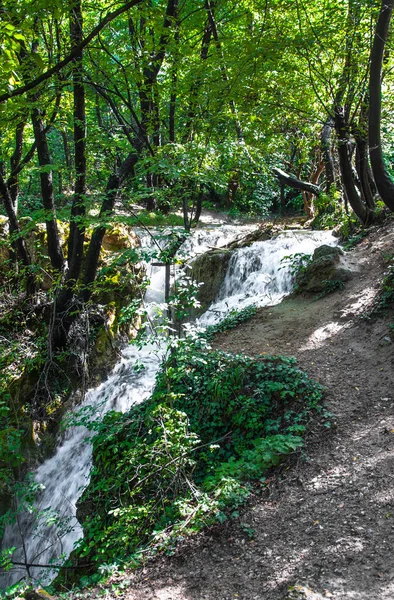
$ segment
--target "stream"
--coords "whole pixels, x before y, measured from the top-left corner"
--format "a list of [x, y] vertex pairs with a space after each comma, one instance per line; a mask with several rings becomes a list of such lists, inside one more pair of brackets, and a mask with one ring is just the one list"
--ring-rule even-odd
[[[19, 514], [18, 524], [7, 526], [2, 543], [3, 548], [16, 547], [12, 561], [34, 565], [60, 564], [71, 552], [75, 543], [83, 536], [82, 529], [76, 518], [76, 502], [89, 482], [92, 457], [92, 446], [89, 439], [93, 434], [82, 426], [75, 426], [67, 429], [59, 435], [56, 453], [37, 468], [34, 478], [40, 488], [34, 514]], [[315, 248], [323, 244], [335, 245], [338, 241], [328, 232], [317, 232], [288, 230], [267, 241], [254, 243], [249, 247], [235, 251], [230, 261], [226, 277], [218, 297], [208, 310], [199, 320], [199, 325], [205, 326], [216, 322], [233, 308], [239, 309], [249, 305], [268, 306], [280, 302], [292, 289], [292, 279], [289, 268], [281, 264], [282, 257], [297, 253], [311, 254]], [[107, 379], [97, 388], [89, 390], [82, 404], [76, 408], [89, 407], [95, 418], [101, 418], [108, 410], [126, 411], [134, 404], [141, 402], [151, 394], [163, 349], [152, 343], [139, 350], [134, 344], [124, 348], [121, 358]], [[183, 256], [194, 256], [216, 247], [221, 247], [249, 231], [251, 227], [223, 226], [219, 228], [205, 228], [196, 230], [183, 245], [179, 253]], [[145, 296], [145, 305], [153, 311], [155, 303], [164, 303], [164, 267], [151, 267], [150, 284]], [[56, 575], [57, 569], [30, 566], [29, 573], [34, 583], [48, 584]], [[14, 566], [10, 572], [0, 576], [2, 589], [27, 577], [26, 566]], [[144, 364], [144, 369], [140, 371], [133, 368], [137, 362]], [[147, 237], [142, 236], [142, 243], [147, 243]]]

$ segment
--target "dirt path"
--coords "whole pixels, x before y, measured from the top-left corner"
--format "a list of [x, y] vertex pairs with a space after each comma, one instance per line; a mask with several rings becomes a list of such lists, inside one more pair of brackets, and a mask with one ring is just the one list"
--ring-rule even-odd
[[[216, 345], [224, 349], [254, 355], [264, 353], [296, 356], [300, 367], [327, 387], [326, 402], [334, 416], [334, 428], [325, 432], [318, 430], [311, 434], [306, 450], [295, 464], [284, 470], [260, 495], [256, 495], [238, 519], [190, 541], [171, 558], [161, 557], [139, 572], [130, 575], [130, 584], [117, 596], [129, 600], [284, 600], [288, 598], [394, 600], [394, 332], [389, 329], [390, 319], [371, 321], [360, 318], [372, 301], [384, 269], [384, 253], [394, 252], [394, 229], [388, 225], [381, 231], [372, 233], [350, 256], [360, 273], [342, 290], [319, 300], [300, 298], [289, 300], [276, 307], [261, 309], [253, 320], [217, 338]], [[115, 597], [108, 588], [101, 591], [105, 598]], [[294, 584], [304, 591], [288, 591]]]

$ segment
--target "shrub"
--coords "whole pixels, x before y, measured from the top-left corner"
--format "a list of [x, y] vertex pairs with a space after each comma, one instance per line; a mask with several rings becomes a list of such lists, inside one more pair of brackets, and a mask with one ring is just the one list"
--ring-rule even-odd
[[153, 395], [145, 403], [132, 407], [127, 414], [109, 413], [97, 428], [94, 444], [94, 466], [90, 483], [80, 502], [79, 515], [83, 517], [84, 537], [77, 550], [77, 555], [98, 562], [127, 561], [145, 551], [168, 547], [180, 537], [226, 518], [226, 511], [244, 501], [249, 495], [252, 481], [262, 478], [267, 469], [278, 464], [284, 457], [302, 445], [302, 437], [313, 414], [321, 410], [322, 388], [296, 368], [294, 359], [279, 357], [251, 358], [208, 349], [206, 335], [179, 341], [169, 354], [158, 375]]

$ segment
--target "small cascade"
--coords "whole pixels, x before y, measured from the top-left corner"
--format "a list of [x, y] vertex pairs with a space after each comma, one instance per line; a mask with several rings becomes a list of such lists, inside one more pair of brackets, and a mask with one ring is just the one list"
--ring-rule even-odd
[[[76, 518], [76, 503], [88, 483], [92, 456], [91, 433], [84, 425], [67, 429], [59, 438], [56, 453], [39, 467], [34, 474], [35, 481], [42, 486], [36, 505], [37, 512], [43, 511], [42, 524], [35, 516], [27, 515], [16, 525], [7, 527], [2, 544], [3, 548], [17, 547], [12, 559], [17, 562], [44, 565], [59, 564], [59, 557], [65, 558], [70, 554], [76, 541], [84, 534]], [[310, 253], [319, 245], [337, 243], [329, 232], [286, 232], [269, 241], [255, 243], [247, 248], [240, 249], [233, 254], [224, 285], [217, 300], [201, 318], [200, 323], [205, 325], [214, 322], [234, 307], [241, 308], [253, 303], [260, 306], [278, 303], [291, 289], [292, 283], [288, 268], [281, 268], [280, 262], [283, 257], [297, 252]], [[91, 407], [91, 418], [102, 418], [108, 410], [125, 412], [133, 405], [141, 402], [150, 395], [160, 363], [163, 349], [156, 345], [145, 345], [141, 350], [132, 345], [124, 349], [121, 359], [107, 380], [98, 387], [88, 392], [82, 404], [76, 408]], [[197, 230], [185, 241], [180, 254], [187, 256], [199, 254], [213, 248], [222, 246], [250, 231], [251, 227], [222, 226], [218, 228]], [[164, 268], [151, 266], [150, 285], [145, 296], [145, 303], [148, 308], [150, 304], [164, 302]], [[55, 577], [56, 570], [31, 566], [29, 570], [32, 579], [46, 585]], [[21, 566], [0, 577], [0, 585], [4, 588], [26, 577], [26, 568]], [[144, 244], [151, 245], [150, 236], [144, 236]], [[54, 515], [59, 526], [49, 523]], [[142, 370], [133, 367], [141, 364], [145, 365]]]
[[241, 309], [251, 304], [259, 307], [273, 305], [278, 303], [293, 289], [293, 280], [288, 263], [282, 260], [286, 257], [297, 253], [306, 254], [312, 254], [315, 248], [323, 244], [334, 245], [338, 242], [330, 232], [320, 231], [302, 231], [288, 230], [269, 240], [255, 243], [248, 247], [238, 249], [231, 257], [225, 280], [218, 297], [208, 310], [199, 320], [201, 325], [209, 325], [216, 322], [232, 309]]

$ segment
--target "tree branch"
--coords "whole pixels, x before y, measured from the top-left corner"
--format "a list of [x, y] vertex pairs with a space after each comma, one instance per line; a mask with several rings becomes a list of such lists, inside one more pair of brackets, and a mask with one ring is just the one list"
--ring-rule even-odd
[[0, 103], [12, 98], [23, 95], [26, 92], [35, 88], [43, 82], [47, 80], [66, 66], [76, 58], [81, 52], [104, 28], [104, 27], [126, 11], [140, 3], [143, 0], [131, 0], [123, 6], [112, 12], [107, 14], [102, 20], [80, 44], [74, 47], [70, 54], [49, 69], [33, 80], [21, 87], [0, 95]]
[[281, 184], [285, 184], [294, 189], [302, 190], [313, 194], [317, 196], [322, 192], [319, 187], [311, 183], [302, 181], [293, 176], [286, 173], [282, 170], [278, 168], [273, 168], [272, 170], [274, 174], [279, 180]]

